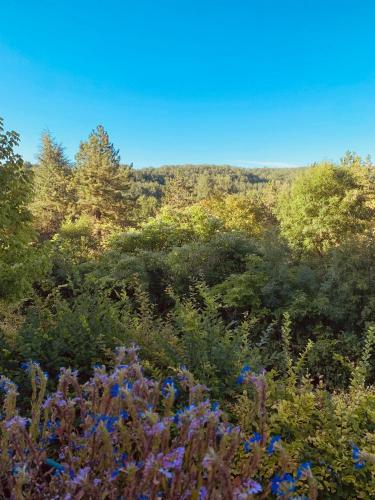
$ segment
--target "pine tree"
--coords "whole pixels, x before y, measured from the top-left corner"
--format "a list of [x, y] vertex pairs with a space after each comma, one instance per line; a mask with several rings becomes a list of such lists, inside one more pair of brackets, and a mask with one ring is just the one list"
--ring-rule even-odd
[[120, 165], [120, 157], [119, 152], [110, 141], [108, 134], [100, 124], [90, 135], [87, 141], [81, 143], [76, 158], [76, 168], [74, 178], [74, 183], [77, 200], [75, 210], [75, 216], [88, 216], [99, 226], [124, 226], [128, 221], [131, 211], [129, 194], [130, 180], [130, 167]]
[[69, 185], [71, 174], [69, 163], [64, 153], [63, 147], [54, 140], [48, 132], [42, 135], [42, 143], [39, 158], [39, 166], [35, 169], [34, 192], [34, 199], [31, 205], [31, 209], [34, 217], [34, 226], [43, 238], [48, 238], [57, 233], [63, 221], [67, 216], [72, 195]]
[[175, 176], [174, 176], [167, 181], [164, 192], [163, 204], [173, 208], [182, 208], [191, 205], [194, 201], [191, 186], [188, 186], [189, 178], [182, 172], [177, 171]]

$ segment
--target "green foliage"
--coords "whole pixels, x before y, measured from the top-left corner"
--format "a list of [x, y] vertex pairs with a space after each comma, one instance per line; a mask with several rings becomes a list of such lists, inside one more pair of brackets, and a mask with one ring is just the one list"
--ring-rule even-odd
[[[375, 398], [373, 384], [375, 380], [374, 323], [375, 300], [374, 191], [374, 169], [370, 162], [348, 152], [339, 165], [323, 164], [300, 170], [238, 169], [232, 167], [192, 166], [134, 170], [120, 163], [120, 158], [103, 127], [99, 126], [80, 147], [71, 169], [59, 144], [45, 134], [38, 167], [30, 169], [14, 151], [19, 139], [15, 132], [5, 132], [0, 121], [0, 367], [23, 388], [26, 376], [19, 370], [19, 362], [35, 359], [54, 376], [62, 365], [78, 368], [85, 381], [93, 363], [109, 361], [109, 354], [118, 344], [138, 344], [147, 371], [160, 378], [186, 365], [197, 381], [210, 387], [212, 397], [221, 401], [233, 423], [239, 421], [247, 432], [259, 431], [263, 435], [261, 449], [272, 432], [282, 434], [283, 444], [277, 447], [282, 470], [295, 470], [297, 463], [310, 459], [322, 498], [369, 498], [375, 481], [370, 467], [354, 471], [350, 450], [352, 441], [369, 453], [374, 452]], [[263, 370], [249, 389], [240, 394], [236, 379], [245, 361], [255, 370]], [[268, 480], [277, 460], [259, 454], [260, 476]], [[33, 228], [38, 230], [40, 238], [36, 239]]]
[[[351, 454], [351, 446], [355, 445], [366, 451], [367, 457], [375, 452], [375, 392], [373, 387], [368, 388], [362, 383], [355, 383], [349, 391], [329, 392], [321, 381], [315, 388], [308, 377], [303, 376], [303, 365], [308, 353], [312, 348], [311, 343], [295, 362], [290, 354], [290, 324], [286, 316], [283, 329], [285, 359], [287, 370], [287, 376], [280, 380], [271, 371], [266, 377], [268, 390], [265, 404], [266, 412], [264, 416], [268, 432], [272, 435], [281, 435], [281, 441], [274, 454], [284, 456], [291, 463], [310, 461], [313, 475], [317, 483], [320, 499], [371, 499], [375, 486], [375, 470], [370, 466], [356, 471]], [[233, 407], [233, 411], [242, 427], [249, 432], [259, 429], [259, 423], [255, 418], [257, 413], [251, 387], [242, 393]], [[369, 347], [373, 342], [373, 330], [370, 329], [362, 361], [353, 370], [353, 381], [358, 380], [358, 374], [363, 373], [363, 367], [368, 361]], [[268, 463], [263, 472], [266, 476], [270, 466]]]
[[98, 126], [90, 135], [86, 142], [81, 142], [76, 158], [76, 164], [74, 172], [74, 186], [76, 193], [75, 215], [80, 216], [84, 215], [91, 218], [99, 226], [98, 232], [107, 234], [109, 228], [126, 224], [130, 218], [130, 201], [127, 195], [129, 187], [129, 167], [121, 167], [119, 153], [110, 141], [107, 133], [102, 126]]
[[40, 234], [43, 239], [47, 239], [57, 233], [64, 219], [68, 216], [69, 210], [73, 202], [70, 186], [71, 170], [63, 149], [61, 145], [56, 143], [49, 133], [42, 134], [42, 145], [39, 157], [39, 162], [34, 174], [34, 194], [33, 201], [30, 207], [33, 215], [35, 228]]
[[45, 266], [43, 255], [38, 252], [31, 246], [34, 236], [31, 223], [31, 214], [28, 207], [32, 194], [32, 172], [25, 168], [22, 158], [13, 150], [19, 144], [19, 135], [13, 131], [5, 131], [2, 119], [0, 119], [0, 301], [13, 301], [19, 299], [29, 292], [33, 281], [42, 274]]
[[280, 198], [278, 209], [278, 215], [282, 232], [292, 247], [321, 255], [331, 248], [336, 247], [350, 236], [365, 233], [374, 214], [371, 204], [374, 198], [374, 189], [369, 187], [368, 176], [360, 168], [352, 167], [338, 167], [332, 164], [324, 163], [315, 166], [300, 175]]

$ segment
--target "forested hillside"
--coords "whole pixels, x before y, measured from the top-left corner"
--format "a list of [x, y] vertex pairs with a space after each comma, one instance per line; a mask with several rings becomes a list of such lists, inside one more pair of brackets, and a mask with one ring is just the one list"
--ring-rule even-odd
[[[0, 378], [2, 417], [0, 424], [0, 496], [7, 498], [54, 498], [63, 490], [67, 498], [296, 498], [375, 498], [375, 424], [375, 171], [371, 161], [347, 152], [338, 163], [323, 162], [299, 169], [239, 168], [228, 166], [190, 165], [135, 169], [121, 161], [120, 154], [101, 125], [80, 144], [73, 163], [66, 158], [63, 146], [47, 133], [42, 136], [38, 164], [28, 164], [17, 154], [18, 134], [6, 130], [0, 121]], [[140, 365], [132, 346], [139, 348]]]

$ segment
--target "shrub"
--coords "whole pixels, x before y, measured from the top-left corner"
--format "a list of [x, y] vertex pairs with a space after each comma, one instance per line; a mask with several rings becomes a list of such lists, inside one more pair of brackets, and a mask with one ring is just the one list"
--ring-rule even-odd
[[[17, 409], [17, 388], [11, 381], [3, 377], [0, 381], [1, 387], [5, 393], [3, 403], [4, 417], [0, 424], [1, 455], [0, 460], [0, 495], [5, 498], [100, 498], [105, 499], [128, 498], [147, 499], [180, 498], [250, 499], [259, 494], [264, 498], [274, 495], [279, 498], [300, 498], [300, 492], [305, 492], [311, 499], [316, 498], [315, 482], [308, 462], [292, 469], [293, 465], [284, 453], [274, 453], [278, 446], [278, 437], [269, 437], [263, 424], [260, 432], [245, 439], [240, 429], [226, 422], [225, 416], [218, 406], [207, 399], [205, 387], [195, 384], [193, 377], [183, 367], [179, 370], [176, 381], [170, 377], [160, 383], [145, 377], [134, 349], [119, 349], [115, 369], [108, 373], [104, 366], [97, 366], [91, 379], [83, 385], [79, 384], [76, 371], [61, 369], [57, 390], [45, 398], [47, 378], [38, 364], [31, 362], [24, 366], [31, 376], [32, 390], [31, 410], [28, 417], [21, 416]], [[256, 391], [261, 424], [265, 392], [265, 378], [261, 375], [252, 377]], [[268, 478], [258, 478], [264, 459], [269, 463]], [[358, 449], [358, 464], [366, 460]], [[241, 376], [245, 376], [248, 372], [245, 366]]]

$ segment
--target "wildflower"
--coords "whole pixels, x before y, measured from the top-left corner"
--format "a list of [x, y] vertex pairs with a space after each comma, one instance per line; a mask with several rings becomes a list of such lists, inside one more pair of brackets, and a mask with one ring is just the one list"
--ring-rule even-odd
[[173, 391], [174, 397], [175, 398], [176, 398], [179, 392], [177, 387], [172, 377], [167, 377], [162, 384], [161, 389], [162, 394], [165, 398], [169, 398]]
[[259, 433], [255, 432], [252, 437], [247, 440], [244, 444], [244, 450], [247, 454], [248, 453], [252, 450], [252, 445], [256, 443], [260, 443], [262, 438], [262, 437]]
[[297, 470], [297, 474], [296, 475], [297, 479], [301, 479], [304, 476], [311, 476], [311, 463], [309, 462], [304, 462], [300, 464]]
[[296, 489], [296, 482], [292, 475], [288, 473], [286, 473], [281, 476], [276, 475], [272, 478], [271, 485], [271, 490], [274, 495], [277, 495], [282, 497], [285, 496], [288, 498], [288, 493], [293, 493]]
[[114, 470], [111, 474], [111, 479], [113, 480], [117, 478], [122, 470], [123, 469], [118, 468]]
[[352, 458], [354, 462], [354, 467], [357, 469], [361, 469], [365, 466], [366, 462], [364, 459], [360, 450], [357, 445], [352, 445]]
[[126, 464], [127, 459], [128, 461], [128, 457], [127, 453], [122, 453], [119, 459], [117, 459], [114, 461], [118, 464], [121, 464], [124, 468]]
[[251, 371], [251, 367], [247, 364], [245, 364], [242, 368], [240, 372], [240, 375], [237, 377], [236, 382], [239, 385], [241, 385], [245, 383], [246, 379], [246, 375]]
[[173, 473], [169, 471], [169, 470], [162, 467], [162, 468], [159, 469], [159, 472], [163, 474], [167, 479], [171, 479], [173, 477]]
[[133, 383], [128, 381], [124, 381], [124, 385], [125, 389], [127, 392], [131, 392], [133, 388]]
[[166, 455], [165, 456], [162, 460], [162, 463], [163, 467], [170, 469], [172, 468], [177, 470], [181, 470], [183, 462], [183, 460], [185, 452], [185, 447], [179, 447], [174, 450]]
[[45, 400], [43, 404], [42, 403], [42, 407], [43, 409], [47, 409], [50, 405], [52, 403], [53, 399], [51, 396], [48, 396]]
[[89, 473], [91, 469], [88, 465], [87, 467], [81, 468], [75, 476], [73, 477], [72, 482], [75, 485], [80, 485], [84, 482], [85, 482], [88, 477]]
[[113, 385], [112, 386], [110, 390], [110, 394], [111, 398], [115, 398], [119, 396], [120, 388], [119, 384], [117, 383]]
[[128, 420], [129, 418], [129, 413], [125, 410], [121, 410], [120, 413], [121, 418], [124, 420]]
[[38, 362], [30, 360], [31, 361], [21, 363], [21, 369], [25, 371], [26, 372], [30, 372], [33, 366], [37, 367], [39, 368], [40, 366]]
[[275, 450], [275, 444], [282, 440], [280, 435], [276, 435], [272, 437], [269, 445], [266, 450], [269, 455], [273, 454]]
[[25, 429], [28, 422], [28, 419], [25, 418], [17, 415], [10, 419], [5, 422], [5, 427], [7, 430], [15, 428], [20, 428]]
[[3, 376], [1, 376], [0, 379], [0, 391], [5, 393], [9, 393], [11, 391], [15, 391], [17, 390], [17, 386], [12, 381], [7, 378]]
[[199, 495], [199, 500], [206, 500], [208, 497], [208, 492], [206, 487], [204, 486], [200, 488]]
[[246, 488], [246, 493], [250, 495], [252, 494], [256, 494], [262, 492], [263, 489], [261, 485], [257, 482], [252, 479], [249, 479], [243, 483], [243, 486], [245, 490]]
[[162, 422], [158, 422], [155, 424], [147, 431], [145, 432], [150, 436], [155, 436], [153, 435], [161, 434], [166, 428], [165, 424]]

